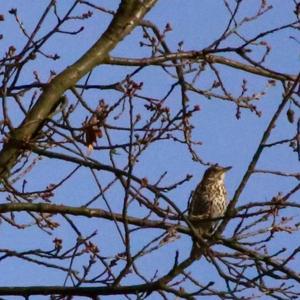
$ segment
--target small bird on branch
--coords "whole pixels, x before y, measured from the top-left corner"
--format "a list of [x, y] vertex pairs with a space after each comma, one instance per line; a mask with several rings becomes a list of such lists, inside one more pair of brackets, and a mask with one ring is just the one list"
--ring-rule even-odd
[[[189, 206], [188, 212], [189, 218], [193, 226], [196, 230], [199, 236], [203, 236], [203, 234], [208, 234], [212, 232], [216, 223], [215, 221], [201, 221], [201, 219], [211, 219], [221, 217], [224, 215], [227, 205], [227, 193], [224, 181], [225, 177], [225, 173], [231, 169], [231, 167], [222, 167], [217, 165], [213, 165], [206, 170], [201, 181], [197, 186], [195, 191], [193, 192], [192, 199]], [[193, 241], [193, 247], [191, 252], [191, 256], [199, 260], [201, 253], [201, 247], [194, 238]]]

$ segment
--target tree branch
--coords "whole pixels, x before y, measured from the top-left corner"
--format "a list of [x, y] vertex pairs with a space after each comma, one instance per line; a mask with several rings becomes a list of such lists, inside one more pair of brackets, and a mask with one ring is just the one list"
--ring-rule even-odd
[[102, 64], [105, 58], [112, 49], [127, 35], [131, 32], [143, 17], [151, 8], [155, 4], [157, 0], [134, 1], [128, 0], [122, 0], [118, 10], [107, 29], [94, 45], [76, 62], [58, 75], [47, 85], [37, 101], [19, 127], [9, 134], [9, 138], [0, 153], [0, 178], [8, 177], [11, 169], [16, 164], [18, 156], [23, 152], [16, 146], [16, 142], [31, 140], [37, 133], [51, 112], [59, 103], [61, 95], [68, 89], [75, 85], [77, 81], [99, 64]]
[[253, 66], [246, 64], [221, 56], [210, 54], [205, 51], [189, 51], [185, 52], [172, 53], [163, 55], [149, 58], [142, 58], [138, 59], [115, 57], [106, 57], [104, 61], [105, 64], [125, 66], [141, 66], [154, 65], [161, 66], [165, 62], [177, 60], [194, 60], [195, 64], [199, 60], [203, 60], [212, 63], [220, 64], [237, 69], [261, 76], [283, 81], [287, 80], [292, 81], [296, 80], [297, 76], [278, 72], [272, 70], [268, 70], [259, 66]]

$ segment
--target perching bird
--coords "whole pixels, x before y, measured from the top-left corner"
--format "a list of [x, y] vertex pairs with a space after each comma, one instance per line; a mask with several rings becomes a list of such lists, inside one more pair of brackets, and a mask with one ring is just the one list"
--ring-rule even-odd
[[[191, 222], [193, 226], [197, 231], [200, 236], [206, 233], [211, 233], [213, 229], [216, 222], [211, 221], [203, 222], [197, 220], [193, 220], [193, 217], [198, 217], [202, 219], [206, 219], [222, 217], [226, 211], [227, 201], [227, 193], [224, 182], [226, 172], [232, 168], [230, 167], [222, 167], [215, 165], [208, 168], [205, 172], [203, 177], [201, 181], [198, 185], [193, 193], [191, 202], [189, 207], [188, 214]], [[196, 241], [194, 241], [191, 256], [198, 258], [200, 257], [200, 248]]]

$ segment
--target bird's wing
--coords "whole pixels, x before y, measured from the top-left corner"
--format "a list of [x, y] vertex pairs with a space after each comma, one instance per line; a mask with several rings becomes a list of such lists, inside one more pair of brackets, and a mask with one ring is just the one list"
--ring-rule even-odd
[[193, 194], [189, 210], [189, 215], [192, 216], [198, 216], [209, 217], [211, 209], [211, 200], [209, 195], [210, 194], [206, 192], [205, 187], [200, 183], [196, 188], [196, 189]]

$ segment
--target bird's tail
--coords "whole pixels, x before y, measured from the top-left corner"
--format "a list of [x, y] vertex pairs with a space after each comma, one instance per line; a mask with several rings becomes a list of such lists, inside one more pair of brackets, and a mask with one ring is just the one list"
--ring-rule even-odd
[[199, 244], [195, 241], [194, 240], [190, 255], [193, 259], [199, 260], [201, 256], [202, 252]]

